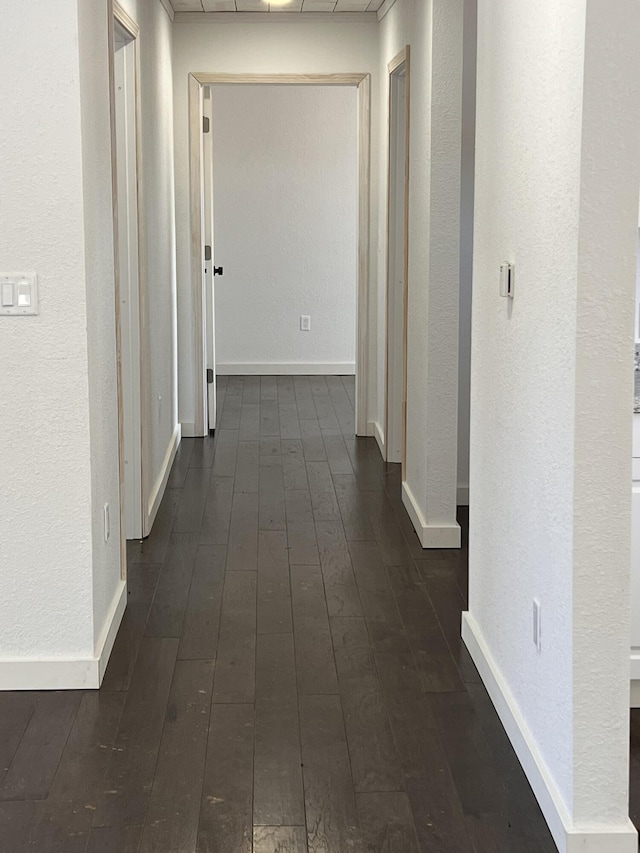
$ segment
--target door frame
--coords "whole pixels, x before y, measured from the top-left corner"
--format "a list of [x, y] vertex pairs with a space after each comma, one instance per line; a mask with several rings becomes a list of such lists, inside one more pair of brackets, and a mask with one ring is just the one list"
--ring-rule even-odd
[[371, 126], [371, 76], [367, 73], [327, 74], [232, 74], [199, 72], [188, 75], [189, 103], [189, 167], [190, 175], [191, 279], [193, 299], [194, 328], [193, 366], [195, 373], [196, 404], [194, 431], [197, 436], [206, 435], [205, 293], [202, 260], [204, 256], [203, 225], [202, 126], [203, 90], [205, 86], [220, 84], [245, 85], [279, 85], [352, 86], [358, 89], [358, 150], [357, 301], [356, 396], [356, 435], [367, 435], [369, 338], [368, 320], [369, 308], [370, 222]]
[[402, 448], [401, 471], [403, 483], [406, 477], [407, 419], [407, 387], [409, 256], [410, 136], [411, 122], [410, 45], [406, 45], [388, 64], [388, 84], [389, 88], [388, 111], [388, 165], [387, 188], [387, 216], [386, 237], [387, 267], [385, 301], [385, 431], [384, 436], [385, 462], [388, 456], [389, 415], [390, 307], [393, 272], [391, 265], [390, 243], [392, 238], [390, 230], [392, 194], [392, 166], [391, 162], [393, 134], [393, 78], [404, 65], [405, 76], [405, 164], [404, 187], [404, 278], [402, 354]]
[[142, 126], [141, 117], [139, 27], [135, 20], [126, 12], [117, 0], [107, 0], [108, 26], [110, 114], [114, 245], [114, 273], [118, 424], [121, 545], [121, 576], [126, 578], [125, 460], [122, 343], [120, 257], [118, 242], [118, 190], [115, 91], [115, 45], [114, 26], [116, 22], [129, 36], [133, 45], [135, 76], [134, 86], [135, 100], [136, 166], [136, 210], [138, 241], [138, 281], [139, 321], [137, 330], [139, 341], [140, 363], [140, 384], [139, 393], [140, 415], [140, 479], [143, 538], [149, 534], [152, 517], [149, 501], [148, 464], [150, 401], [144, 391], [149, 388], [149, 373], [148, 307], [146, 294], [145, 227], [143, 212], [142, 176]]
[[[206, 404], [207, 414], [205, 426], [210, 436], [214, 436], [217, 419], [217, 402], [216, 391], [217, 383], [215, 367], [215, 310], [214, 287], [215, 275], [214, 271], [215, 259], [212, 254], [210, 261], [204, 260], [205, 268], [204, 278], [206, 318], [205, 323], [205, 368], [212, 371], [212, 382], [206, 381]], [[208, 121], [209, 132], [203, 135], [203, 184], [204, 244], [212, 247], [212, 253], [215, 246], [214, 224], [213, 151], [213, 110], [212, 93], [209, 87], [203, 87], [203, 120]]]

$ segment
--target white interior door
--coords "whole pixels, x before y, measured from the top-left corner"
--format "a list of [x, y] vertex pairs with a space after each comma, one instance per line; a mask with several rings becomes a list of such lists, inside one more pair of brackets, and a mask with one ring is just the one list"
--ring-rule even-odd
[[406, 146], [407, 106], [406, 101], [406, 75], [401, 67], [391, 75], [390, 111], [389, 216], [387, 332], [388, 337], [387, 392], [387, 408], [386, 453], [388, 462], [399, 463], [403, 461], [405, 437], [405, 360], [406, 356], [405, 337], [405, 300], [406, 288], [405, 273], [406, 237], [406, 191], [405, 178], [407, 165]]
[[205, 254], [204, 268], [205, 306], [206, 311], [205, 334], [207, 381], [207, 414], [209, 435], [213, 434], [217, 421], [216, 369], [215, 350], [215, 331], [214, 266], [215, 259], [214, 248], [214, 209], [213, 186], [213, 118], [211, 87], [205, 87], [203, 94], [203, 181]]
[[136, 71], [135, 41], [116, 22], [115, 27], [115, 60], [114, 65], [115, 87], [116, 163], [117, 177], [118, 258], [119, 266], [122, 382], [125, 472], [125, 522], [127, 539], [140, 539], [143, 535], [141, 421], [140, 338], [138, 210], [137, 176]]

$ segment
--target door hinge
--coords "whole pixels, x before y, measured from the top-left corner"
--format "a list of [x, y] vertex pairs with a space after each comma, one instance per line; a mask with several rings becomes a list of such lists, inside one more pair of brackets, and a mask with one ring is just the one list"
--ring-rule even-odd
[[206, 134], [210, 132], [210, 120], [207, 116], [203, 116], [203, 133]]
[[204, 257], [205, 261], [210, 261], [212, 258], [212, 247], [209, 245], [205, 245], [204, 248]]
[[207, 384], [213, 384], [214, 380], [214, 374], [213, 369], [209, 368], [208, 368], [206, 372], [207, 376]]

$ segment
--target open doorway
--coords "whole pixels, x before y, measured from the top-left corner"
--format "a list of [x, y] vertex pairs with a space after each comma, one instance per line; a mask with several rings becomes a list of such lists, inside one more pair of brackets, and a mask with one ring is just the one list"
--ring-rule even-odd
[[[189, 76], [192, 253], [191, 257], [195, 335], [194, 362], [196, 381], [196, 415], [194, 429], [195, 435], [207, 435], [215, 424], [215, 386], [215, 338], [214, 301], [211, 297], [215, 264], [228, 263], [217, 252], [213, 239], [213, 187], [210, 157], [213, 150], [212, 141], [216, 131], [209, 88], [216, 85], [273, 86], [351, 86], [357, 89], [357, 251], [356, 255], [357, 287], [355, 372], [356, 376], [356, 433], [363, 435], [367, 432], [366, 386], [368, 290], [369, 221], [370, 82], [368, 75], [231, 75], [200, 74]], [[225, 287], [231, 286], [225, 277]], [[300, 321], [302, 331], [303, 318], [301, 314]]]
[[120, 389], [121, 473], [121, 520], [126, 539], [141, 539], [149, 532], [145, 529], [143, 461], [143, 434], [141, 344], [140, 231], [139, 206], [139, 109], [138, 96], [139, 62], [137, 44], [138, 26], [117, 3], [113, 2], [112, 96], [111, 101], [114, 180], [114, 219], [116, 254], [116, 318]]
[[386, 462], [402, 463], [402, 476], [404, 481], [406, 458], [407, 358], [408, 257], [410, 101], [410, 49], [408, 45], [389, 65], [389, 144], [388, 189], [386, 354], [386, 423], [384, 440]]

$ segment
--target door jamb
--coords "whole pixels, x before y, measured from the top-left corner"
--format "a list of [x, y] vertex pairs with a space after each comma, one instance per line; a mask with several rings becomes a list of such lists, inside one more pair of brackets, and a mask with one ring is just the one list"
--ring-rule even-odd
[[371, 114], [371, 74], [354, 73], [346, 74], [233, 74], [203, 73], [189, 73], [189, 144], [191, 251], [190, 256], [194, 322], [194, 360], [196, 400], [194, 431], [197, 436], [206, 435], [206, 389], [204, 309], [204, 293], [202, 269], [203, 249], [202, 221], [203, 217], [201, 139], [203, 86], [219, 84], [248, 85], [252, 84], [275, 85], [355, 86], [358, 92], [358, 238], [356, 391], [356, 435], [367, 435], [368, 369], [369, 331], [368, 326], [369, 298], [370, 230]]
[[147, 463], [149, 442], [148, 430], [150, 401], [144, 393], [149, 386], [149, 344], [146, 332], [148, 311], [146, 288], [145, 250], [146, 246], [142, 188], [142, 130], [141, 117], [139, 27], [117, 0], [107, 0], [108, 28], [110, 113], [112, 185], [114, 236], [114, 272], [118, 423], [120, 513], [121, 539], [121, 577], [126, 579], [126, 533], [124, 497], [125, 473], [124, 446], [124, 413], [122, 383], [122, 332], [120, 316], [120, 287], [118, 233], [118, 201], [116, 145], [115, 86], [114, 54], [115, 50], [113, 23], [117, 22], [130, 36], [134, 46], [135, 56], [135, 92], [136, 148], [138, 260], [140, 371], [140, 419], [142, 536], [148, 536], [152, 522], [149, 498], [148, 467]]
[[392, 271], [390, 267], [390, 257], [391, 177], [392, 104], [392, 76], [404, 63], [405, 69], [405, 174], [404, 237], [404, 298], [403, 341], [402, 347], [403, 359], [402, 460], [401, 467], [402, 481], [406, 481], [407, 413], [408, 308], [409, 268], [409, 223], [410, 123], [411, 119], [410, 80], [410, 44], [406, 46], [388, 65], [389, 102], [388, 111], [388, 142], [387, 217], [386, 238], [387, 260], [387, 275], [385, 299], [385, 421], [384, 445], [386, 462], [389, 430], [389, 312]]

